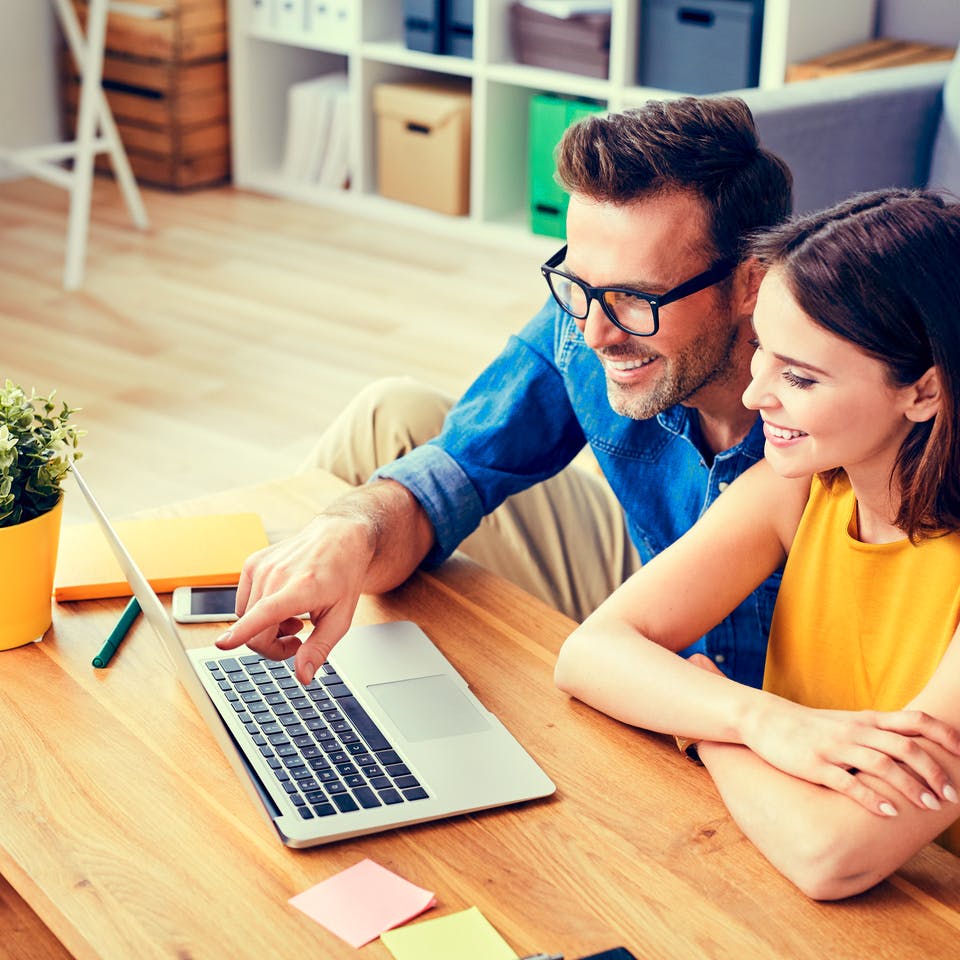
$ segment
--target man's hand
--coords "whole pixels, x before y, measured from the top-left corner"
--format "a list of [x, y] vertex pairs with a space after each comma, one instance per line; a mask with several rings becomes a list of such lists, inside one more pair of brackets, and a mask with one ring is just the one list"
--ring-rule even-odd
[[[376, 480], [341, 497], [298, 534], [250, 556], [245, 563], [238, 586], [237, 603], [238, 621], [216, 643], [224, 651], [246, 644], [261, 655], [274, 659], [296, 658], [296, 674], [301, 683], [308, 683], [350, 626], [361, 592], [380, 593], [400, 585], [416, 570], [434, 543], [434, 530], [426, 514], [414, 496], [400, 484], [390, 480]], [[304, 628], [299, 616], [308, 612], [313, 628], [302, 643], [297, 634]]]
[[[244, 564], [237, 590], [237, 622], [216, 642], [219, 649], [230, 650], [245, 643], [263, 656], [277, 660], [296, 655], [296, 675], [304, 685], [310, 681], [333, 647], [349, 628], [374, 554], [371, 535], [361, 522], [337, 516], [320, 515], [296, 535], [251, 555]], [[297, 635], [304, 627], [299, 615], [308, 612], [314, 628], [302, 642]]]

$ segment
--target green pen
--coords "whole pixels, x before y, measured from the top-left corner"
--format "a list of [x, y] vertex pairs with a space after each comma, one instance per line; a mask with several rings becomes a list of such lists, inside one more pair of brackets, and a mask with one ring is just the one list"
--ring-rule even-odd
[[128, 603], [116, 625], [111, 632], [99, 653], [92, 659], [92, 665], [96, 668], [103, 668], [107, 666], [142, 609], [138, 601], [134, 596]]

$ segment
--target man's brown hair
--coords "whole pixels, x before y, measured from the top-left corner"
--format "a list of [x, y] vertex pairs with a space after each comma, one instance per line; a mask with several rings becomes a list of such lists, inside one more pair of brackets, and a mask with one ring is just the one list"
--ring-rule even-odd
[[567, 190], [601, 202], [625, 204], [659, 193], [677, 190], [694, 191], [707, 205], [716, 258], [741, 258], [747, 236], [760, 228], [779, 223], [789, 214], [792, 202], [792, 176], [785, 162], [760, 146], [752, 114], [744, 101], [733, 97], [684, 98], [667, 101], [650, 101], [640, 108], [614, 114], [589, 116], [568, 128], [557, 148], [557, 179]]

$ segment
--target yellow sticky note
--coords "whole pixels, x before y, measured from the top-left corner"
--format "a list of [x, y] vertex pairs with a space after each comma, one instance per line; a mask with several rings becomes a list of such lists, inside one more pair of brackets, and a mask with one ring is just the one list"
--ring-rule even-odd
[[517, 954], [475, 906], [466, 910], [439, 918], [423, 921], [383, 933], [380, 938], [397, 960], [450, 960], [453, 956], [460, 960], [517, 960]]

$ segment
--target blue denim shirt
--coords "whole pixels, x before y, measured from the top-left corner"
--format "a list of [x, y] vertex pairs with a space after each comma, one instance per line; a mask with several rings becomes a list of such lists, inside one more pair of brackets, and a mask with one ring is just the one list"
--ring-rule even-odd
[[[645, 563], [687, 531], [730, 481], [762, 457], [764, 440], [759, 419], [743, 442], [717, 455], [709, 468], [698, 449], [699, 425], [696, 411], [677, 405], [648, 420], [637, 420], [615, 413], [608, 402], [605, 373], [574, 322], [550, 300], [519, 335], [511, 337], [501, 355], [483, 372], [448, 416], [440, 436], [377, 472], [406, 486], [423, 506], [434, 527], [437, 543], [424, 562], [428, 567], [441, 563], [477, 525], [509, 496], [559, 473], [588, 442], [609, 484], [623, 506], [630, 535]], [[733, 679], [757, 687], [761, 686], [769, 626], [780, 576], [777, 572], [723, 621], [684, 653], [705, 652]]]

